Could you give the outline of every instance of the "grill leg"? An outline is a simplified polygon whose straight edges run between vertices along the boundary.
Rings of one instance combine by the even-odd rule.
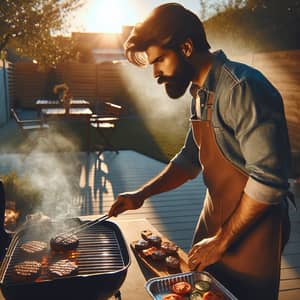
[[[121,292],[119,291],[117,291],[114,296],[115,296],[115,299],[118,300],[122,300],[121,296]]]

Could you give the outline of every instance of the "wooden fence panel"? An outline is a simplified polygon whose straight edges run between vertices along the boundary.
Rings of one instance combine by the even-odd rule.
[[[34,108],[35,99],[42,98],[45,93],[47,87],[46,84],[47,84],[48,72],[45,70],[41,70],[38,65],[32,63],[26,62],[17,62],[15,65],[16,87],[16,105],[26,108]]]
[[[269,53],[259,53],[242,57],[235,57],[236,60],[246,63],[260,70],[272,83],[280,92],[283,97],[285,112],[288,125],[290,141],[293,153],[300,156],[300,50],[295,50],[291,51],[281,51]]]
[[[101,63],[97,65],[97,94],[99,98],[99,99],[108,100],[112,98],[117,94],[120,89],[122,85],[122,82],[120,70],[120,66],[119,64],[115,64],[111,62],[104,62],[106,63]]]

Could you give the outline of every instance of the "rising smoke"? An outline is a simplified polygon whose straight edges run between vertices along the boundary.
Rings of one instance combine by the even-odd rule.
[[[33,187],[41,193],[42,197],[40,206],[34,208],[36,212],[40,212],[53,218],[62,218],[79,215],[80,206],[79,182],[80,174],[80,160],[78,154],[78,148],[73,141],[54,130],[49,130],[51,131],[42,136],[31,136],[20,145],[20,154],[1,154],[1,169],[4,174],[10,171],[15,171],[19,176],[23,176],[27,178]]]

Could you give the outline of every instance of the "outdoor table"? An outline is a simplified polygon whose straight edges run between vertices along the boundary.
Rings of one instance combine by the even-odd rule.
[[[92,114],[93,113],[91,109],[87,107],[70,107],[68,111],[68,113],[66,113],[66,109],[62,107],[47,107],[49,108],[45,108],[41,109],[41,113],[43,117],[47,118],[52,117],[63,118],[61,117],[72,119],[81,119],[85,121],[87,126],[87,130],[86,135],[87,139],[87,143],[88,153],[90,150],[90,121],[89,121]]]
[[[44,109],[44,108],[63,107],[63,103],[58,100],[42,99],[38,99],[35,103],[38,110]],[[90,105],[89,101],[82,99],[71,99],[70,103],[70,107],[88,108],[90,107]]]

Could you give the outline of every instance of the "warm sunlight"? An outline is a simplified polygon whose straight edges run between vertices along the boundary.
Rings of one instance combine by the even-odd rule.
[[[85,31],[92,32],[99,32],[118,33],[122,31],[122,25],[131,25],[135,24],[137,19],[136,14],[133,8],[128,0],[89,0],[86,7],[82,14],[83,18],[85,19],[84,23],[84,27]]]

